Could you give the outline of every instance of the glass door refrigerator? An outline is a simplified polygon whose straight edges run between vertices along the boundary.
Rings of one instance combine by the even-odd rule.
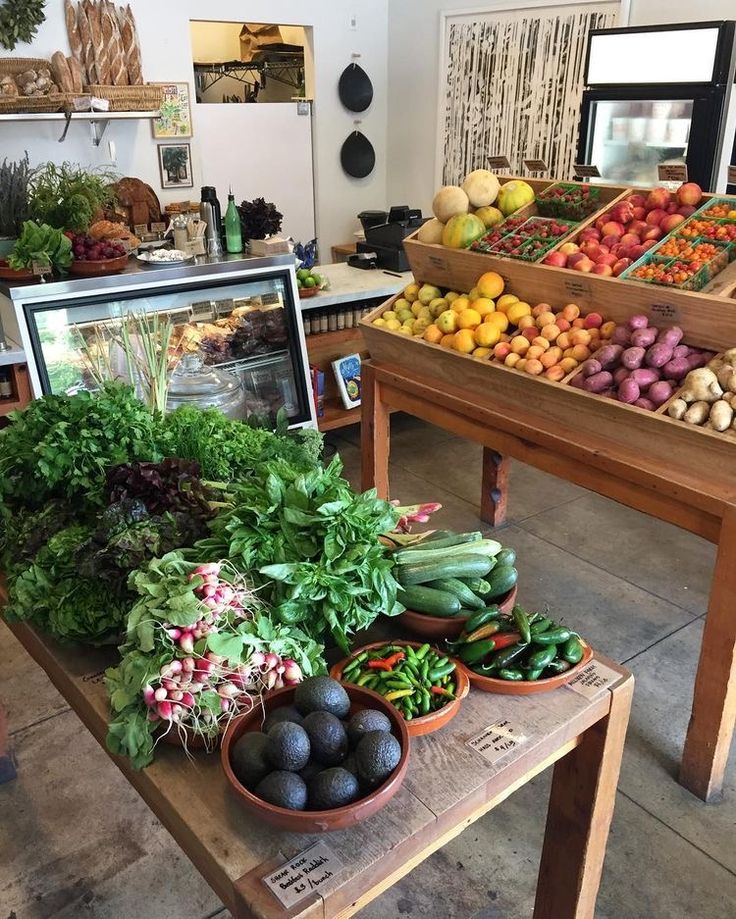
[[[640,186],[659,185],[658,168],[659,164],[686,164],[688,178],[707,191],[725,192],[728,166],[732,160],[736,127],[735,56],[734,41],[736,21],[724,21],[599,30],[589,33],[577,163],[597,166],[603,183]]]

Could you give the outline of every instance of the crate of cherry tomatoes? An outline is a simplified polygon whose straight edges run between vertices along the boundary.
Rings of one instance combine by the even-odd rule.
[[[493,228],[484,236],[471,245],[470,250],[509,258],[532,262],[539,261],[565,237],[577,229],[577,222],[534,215],[535,216],[510,216],[501,224]]]

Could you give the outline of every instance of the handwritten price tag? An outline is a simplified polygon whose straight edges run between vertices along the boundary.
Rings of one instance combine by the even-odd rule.
[[[597,166],[596,165],[576,164],[575,163],[574,168],[575,175],[582,177],[588,177],[592,178],[599,177],[601,175]]]
[[[672,304],[659,303],[651,304],[650,311],[653,317],[670,322],[679,322],[680,318],[680,311],[678,307]]]
[[[321,888],[340,871],[344,868],[342,861],[331,851],[326,842],[318,842],[262,879],[266,886],[282,904],[285,909],[289,909],[306,897]]]
[[[572,680],[566,685],[571,690],[589,699],[593,699],[610,686],[623,678],[620,673],[595,660],[588,665]]]
[[[474,750],[484,757],[490,764],[494,764],[512,750],[526,742],[526,738],[518,727],[513,724],[509,719],[504,719],[489,726],[477,735],[466,742],[467,746]]]
[[[545,161],[541,159],[524,159],[524,165],[529,171],[538,172],[548,172],[548,167]]]
[[[659,181],[672,182],[688,182],[687,166],[684,164],[658,164],[658,175]]]
[[[728,171],[728,184],[736,184],[736,164],[729,166]]]
[[[502,155],[500,156],[493,156],[489,157],[488,162],[490,169],[507,169],[512,168],[508,157]]]

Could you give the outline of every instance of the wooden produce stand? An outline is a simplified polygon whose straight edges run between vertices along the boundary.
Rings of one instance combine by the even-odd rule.
[[[736,619],[732,607],[736,583],[736,431],[720,434],[670,419],[665,413],[643,410],[487,361],[481,361],[418,339],[409,339],[370,324],[388,304],[360,323],[373,359],[363,367],[363,487],[377,486],[380,496],[388,497],[389,411],[401,410],[485,446],[481,506],[483,519],[496,525],[504,520],[507,457],[514,458],[692,532],[719,545],[694,692],[693,708],[680,771],[680,783],[706,802],[719,797],[736,718]],[[493,270],[504,276],[507,291],[530,303],[547,302],[558,308],[569,301],[620,323],[642,312],[659,326],[677,324],[683,328],[685,343],[720,351],[736,345],[736,305],[729,282],[719,275],[712,284],[718,293],[680,291],[667,287],[609,278],[410,241],[405,243],[417,280],[457,290],[469,290],[483,272]]]
[[[553,766],[553,779],[534,910],[535,919],[593,919],[633,690],[633,677],[619,665],[599,656],[590,666],[603,684],[575,690],[565,687],[532,697],[500,696],[473,690],[452,722],[434,735],[412,739],[408,776],[396,797],[375,817],[349,830],[314,836],[279,832],[244,810],[230,793],[218,756],[196,751],[191,762],[180,748],[159,745],[154,763],[141,772],[133,771],[124,757],[112,758],[237,919],[309,919],[352,916],[435,851],[542,771]],[[104,745],[109,713],[103,671],[115,661],[114,650],[62,647],[24,623],[9,627],[100,743]],[[317,842],[327,848],[334,876],[287,910],[262,880]]]

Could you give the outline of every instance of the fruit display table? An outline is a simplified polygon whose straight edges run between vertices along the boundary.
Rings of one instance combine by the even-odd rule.
[[[218,756],[195,751],[192,763],[178,747],[164,747],[150,767],[136,773],[123,758],[112,758],[235,917],[266,919],[281,917],[346,917],[354,914],[422,861],[543,770],[553,766],[553,778],[534,911],[538,919],[593,919],[633,690],[633,676],[615,663],[597,656],[592,677],[576,690],[566,687],[528,698],[472,692],[451,724],[433,735],[412,739],[408,774],[401,789],[380,814],[349,830],[313,836],[279,832],[241,809],[229,792]],[[103,671],[114,659],[114,651],[62,647],[27,625],[12,624],[10,628],[103,747],[109,718]],[[276,873],[275,887],[290,905],[284,906],[263,880]],[[284,864],[297,862],[297,867],[279,870]]]

